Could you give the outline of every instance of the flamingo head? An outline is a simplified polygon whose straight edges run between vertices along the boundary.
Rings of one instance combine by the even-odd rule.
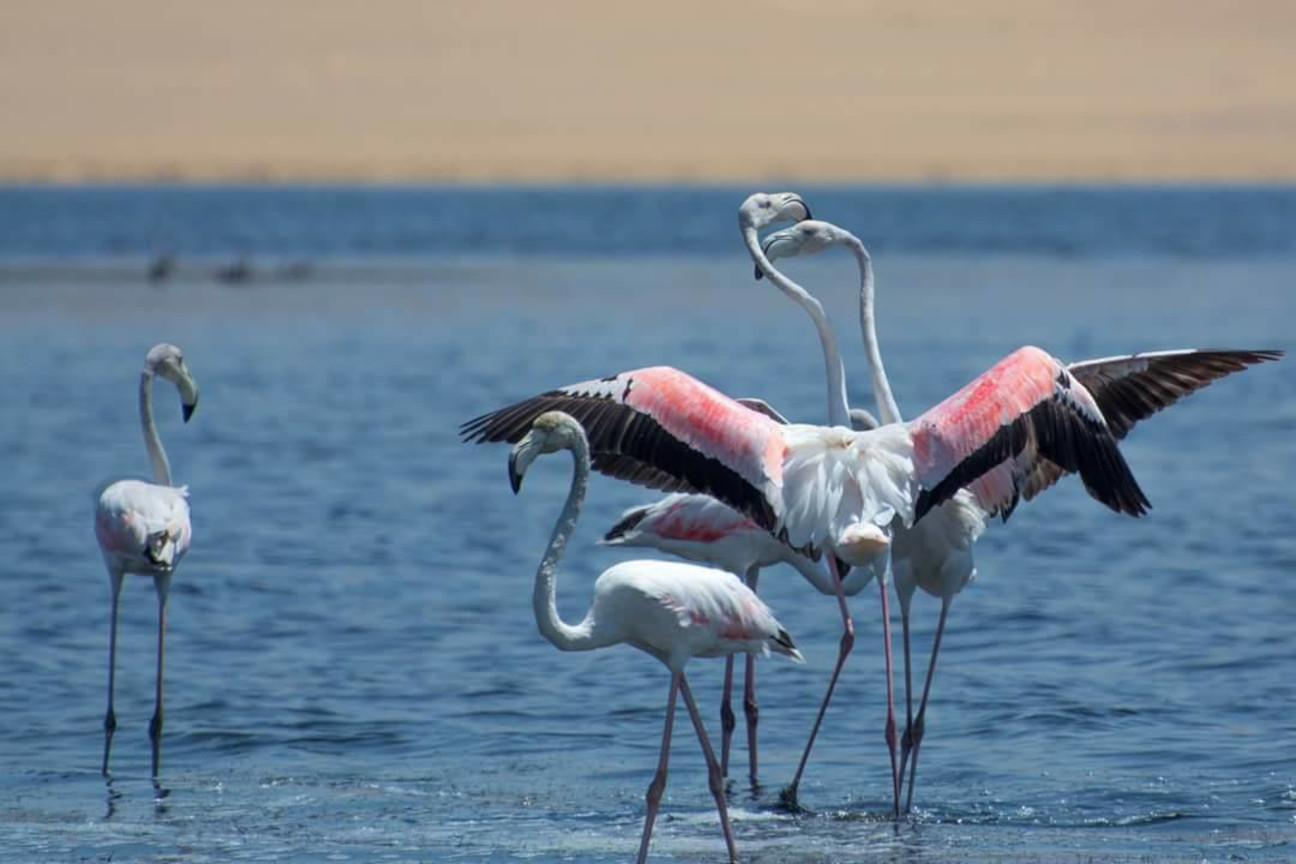
[[[739,226],[741,230],[761,230],[771,225],[786,222],[796,223],[811,218],[809,207],[801,196],[796,193],[786,192],[782,193],[756,193],[748,197],[739,208]]]
[[[801,255],[817,254],[847,241],[852,235],[828,222],[806,219],[793,226],[768,235],[762,243],[762,250],[769,261]],[[755,272],[755,277],[758,281],[764,275],[758,266]]]
[[[186,364],[181,350],[175,345],[164,343],[153,346],[147,354],[145,364],[145,374],[158,376],[173,383],[179,392],[184,420],[188,422],[196,408],[198,401],[198,386]]]
[[[513,447],[509,455],[508,469],[510,484],[515,494],[519,492],[525,475],[531,463],[540,455],[564,449],[576,450],[578,441],[583,443],[585,436],[582,427],[572,416],[560,411],[549,411],[537,417],[528,431]]]

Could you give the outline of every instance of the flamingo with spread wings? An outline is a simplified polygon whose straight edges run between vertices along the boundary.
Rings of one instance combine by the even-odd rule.
[[[561,651],[584,651],[626,643],[656,658],[670,669],[671,679],[658,768],[646,796],[646,816],[637,861],[644,864],[666,779],[677,692],[682,694],[706,758],[709,782],[731,862],[739,860],[726,808],[722,778],[683,670],[690,658],[781,653],[799,662],[802,658],[794,643],[765,604],[736,577],[724,571],[682,563],[640,560],[620,563],[603,572],[596,580],[592,605],[579,624],[562,622],[556,608],[556,571],[559,560],[576,527],[590,475],[589,443],[579,422],[558,411],[540,413],[514,447],[509,458],[509,480],[516,494],[531,463],[541,455],[567,449],[573,456],[573,477],[568,496],[536,574],[532,604],[539,632]]]
[[[153,468],[153,482],[129,479],[117,481],[106,487],[98,498],[95,515],[95,532],[111,582],[111,613],[107,709],[104,720],[105,740],[101,773],[108,775],[111,746],[117,723],[114,708],[115,659],[119,601],[125,574],[136,574],[152,577],[158,601],[158,620],[155,710],[149,726],[152,755],[152,777],[158,777],[163,721],[163,674],[167,601],[172,573],[189,548],[192,533],[186,487],[173,487],[169,462],[161,443],[153,418],[152,387],[155,376],[172,382],[180,393],[184,420],[188,422],[198,402],[198,389],[178,347],[159,343],[147,353],[139,387],[139,408],[145,443]]]
[[[986,515],[971,492],[962,491],[914,526],[896,525],[890,557],[902,614],[906,691],[907,725],[901,740],[900,772],[896,780],[897,801],[911,752],[906,810],[911,807],[919,748],[923,737],[925,710],[951,600],[976,575],[971,548],[986,526]],[[1093,398],[1117,439],[1123,438],[1138,421],[1225,376],[1257,363],[1280,358],[1282,351],[1183,349],[1094,359],[1067,365],[1068,371]],[[884,423],[898,423],[903,421],[881,359],[875,324],[873,273],[869,253],[857,236],[828,222],[806,221],[768,236],[761,246],[768,261],[844,247],[855,256],[859,271],[860,324],[876,398]],[[941,599],[941,608],[918,714],[913,713],[909,623],[912,598],[917,587]],[[770,265],[768,274],[758,267],[757,276],[766,275],[810,314],[820,335],[832,332],[819,302]],[[1028,501],[1058,480],[1066,471],[1046,458],[1034,464],[1020,492]],[[831,401],[846,390],[835,386],[834,370],[843,366],[835,341],[823,341]],[[813,732],[788,793],[793,799],[814,739]],[[830,416],[850,411],[844,400],[830,405]],[[1006,521],[1010,506],[1000,513]]]

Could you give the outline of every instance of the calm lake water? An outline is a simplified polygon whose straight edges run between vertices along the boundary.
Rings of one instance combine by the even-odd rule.
[[[505,481],[506,448],[460,444],[460,421],[542,389],[647,364],[675,364],[734,394],[761,394],[795,419],[823,419],[823,370],[814,331],[798,310],[752,274],[733,225],[745,189],[57,188],[0,188],[0,446],[8,480],[0,504],[0,658],[0,857],[10,861],[601,862],[633,857],[660,735],[668,677],[657,662],[629,648],[562,655],[537,635],[529,602],[533,573],[570,477],[566,459],[541,460],[518,498]],[[800,792],[811,813],[793,816],[778,809],[836,653],[837,610],[789,569],[766,572],[761,590],[807,655],[807,665],[761,662],[762,789],[735,784],[730,805],[744,861],[1272,861],[1296,859],[1296,378],[1291,358],[1229,378],[1140,425],[1123,449],[1155,509],[1142,521],[1112,515],[1068,481],[989,530],[978,547],[979,580],[955,600],[930,708],[913,819],[890,824],[877,591],[853,600],[859,638]],[[803,189],[817,215],[856,230],[875,251],[883,348],[903,409],[914,414],[1025,341],[1069,359],[1172,347],[1295,347],[1296,189],[1051,189]],[[147,777],[156,603],[148,580],[130,579],[123,594],[113,781],[100,778],[109,591],[91,528],[94,489],[105,479],[148,472],[134,402],[143,354],[161,339],[182,345],[203,395],[188,426],[168,385],[156,389],[160,425],[178,482],[190,484],[195,537],[171,593],[162,792]],[[725,860],[697,748],[681,716],[653,860]],[[559,580],[562,614],[579,617],[600,570],[632,555],[593,545],[622,509],[655,494],[597,478]],[[855,327],[854,267],[846,255],[788,262],[788,271],[824,299],[846,349],[854,402],[873,407]],[[699,659],[689,669],[714,737],[722,663]],[[929,645],[938,605],[925,596],[914,603],[918,653]],[[171,278],[150,284],[144,270],[164,250],[176,255]],[[214,271],[246,255],[251,279],[225,283]]]

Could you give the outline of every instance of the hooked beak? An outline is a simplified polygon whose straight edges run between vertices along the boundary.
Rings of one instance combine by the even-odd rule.
[[[197,405],[197,400],[196,397],[193,403],[182,403],[182,413],[184,422],[188,423],[196,409]]]
[[[804,214],[800,219],[793,220],[798,222],[813,219],[813,217],[806,202],[798,195],[793,194],[791,197],[789,203],[792,204],[799,205]]]
[[[515,495],[519,493],[522,484],[523,476],[517,469],[517,451],[515,450],[509,454],[508,465],[508,472],[511,489]]]

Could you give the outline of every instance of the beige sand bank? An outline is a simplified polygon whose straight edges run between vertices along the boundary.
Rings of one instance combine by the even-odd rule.
[[[19,1],[0,14],[0,176],[57,179],[141,177],[495,180],[1022,179],[1071,178],[1152,179],[1296,178],[1296,4],[1287,0],[1087,0],[983,0],[964,3],[822,0],[455,2],[372,0],[366,2],[119,0],[111,2]]]

